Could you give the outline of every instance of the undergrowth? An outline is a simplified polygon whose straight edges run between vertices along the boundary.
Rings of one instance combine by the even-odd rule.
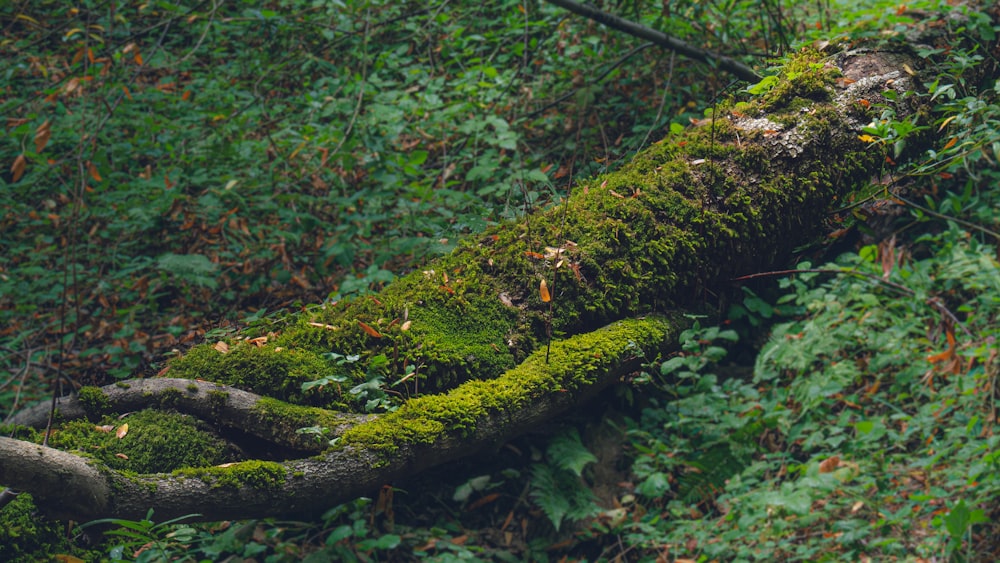
[[[37,384],[0,390],[3,408],[35,395],[58,370],[90,370],[92,379],[127,376],[169,349],[198,338],[217,319],[243,311],[265,332],[281,322],[266,309],[376,288],[427,256],[447,250],[456,237],[556,200],[571,178],[609,168],[672,124],[676,129],[729,85],[715,74],[700,83],[675,60],[548,6],[513,2],[476,6],[291,2],[202,4],[192,10],[167,4],[23,3],[0,6],[3,27],[0,96],[8,133],[0,144],[3,255],[0,259],[0,345],[11,380]],[[627,561],[922,560],[984,561],[1000,559],[1000,456],[995,429],[1000,315],[998,109],[993,25],[985,13],[969,12],[949,33],[979,40],[969,48],[920,47],[917,52],[939,66],[920,94],[935,105],[939,143],[915,162],[894,169],[872,187],[873,199],[852,209],[863,242],[839,244],[840,256],[801,262],[762,297],[751,291],[720,325],[703,319],[686,334],[675,357],[652,359],[628,394],[644,407],[617,421],[619,458],[602,456],[588,433],[564,424],[547,443],[522,439],[489,472],[450,475],[403,503],[408,492],[387,487],[377,499],[358,499],[305,523],[268,520],[197,525],[120,521],[102,549],[114,561],[623,560]],[[823,3],[808,11],[786,2],[681,2],[655,10],[635,2],[622,14],[709,47],[775,56],[815,37],[897,40],[953,8],[934,2],[902,5]],[[865,132],[873,147],[892,159],[911,131],[887,112]],[[734,344],[758,347],[751,371],[724,361]],[[8,538],[32,527],[22,510]]]

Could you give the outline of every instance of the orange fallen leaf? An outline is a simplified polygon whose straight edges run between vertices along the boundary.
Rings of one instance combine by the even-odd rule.
[[[98,171],[96,167],[92,162],[88,161],[87,166],[88,174],[97,182],[101,182],[102,178]]]
[[[546,303],[551,301],[551,296],[546,282],[543,278],[540,283],[539,290],[541,301]]]
[[[22,176],[26,168],[26,159],[24,154],[19,154],[15,159],[13,164],[11,168],[12,176],[12,181],[17,182]]]
[[[490,493],[472,503],[468,506],[467,510],[471,511],[486,505],[495,501],[500,498],[500,493]]]
[[[819,471],[821,474],[826,473],[830,473],[834,471],[839,467],[840,463],[839,456],[833,456],[828,458],[819,464]]]
[[[129,427],[127,423],[125,423],[117,429],[116,434],[117,439],[123,439],[127,434],[129,430]]]
[[[128,460],[129,459],[127,455],[122,453],[116,453],[114,456],[124,460]]]
[[[365,333],[375,338],[380,338],[383,336],[378,331],[369,325],[359,320],[358,324]]]
[[[930,355],[925,359],[931,363],[937,363],[950,360],[955,356],[956,339],[953,331],[950,326],[946,330],[946,337],[948,344],[948,349],[939,353]]]

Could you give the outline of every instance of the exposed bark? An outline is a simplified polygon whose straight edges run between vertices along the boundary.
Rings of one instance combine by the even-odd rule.
[[[914,109],[881,96],[889,88],[901,95],[913,87],[903,65],[918,69],[919,62],[888,53],[854,52],[820,60],[818,54],[799,60],[769,93],[740,110],[655,145],[621,170],[580,186],[565,205],[489,231],[428,267],[388,286],[377,298],[363,298],[312,312],[282,334],[252,343],[234,341],[224,350],[200,347],[172,364],[170,376],[207,377],[219,384],[175,379],[132,381],[102,389],[104,401],[88,409],[72,398],[59,405],[63,419],[154,405],[172,407],[302,452],[310,449],[294,429],[319,423],[342,441],[317,457],[128,477],[71,454],[11,439],[0,439],[0,483],[29,492],[50,514],[82,520],[105,516],[140,518],[152,506],[160,519],[199,512],[207,520],[288,514],[329,506],[371,491],[402,476],[497,445],[591,397],[637,367],[640,348],[649,357],[673,344],[682,322],[652,313],[682,309],[719,289],[733,276],[769,268],[821,231],[826,210],[878,173],[885,162],[880,147],[858,140],[860,129],[871,117],[868,106],[892,103],[901,117]],[[244,389],[324,407],[350,402],[331,385],[319,392],[301,392],[301,382],[328,374],[331,364],[317,357],[330,350],[362,353],[360,364],[384,353],[398,379],[450,391],[409,400],[397,411],[376,417],[330,413],[320,408],[281,410]],[[553,306],[538,299],[539,281],[547,278]],[[16,420],[38,425],[44,417],[30,411]],[[546,333],[566,335],[546,350]],[[834,64],[847,80],[833,79]]]

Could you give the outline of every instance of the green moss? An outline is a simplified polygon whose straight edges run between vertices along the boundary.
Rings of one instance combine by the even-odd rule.
[[[157,393],[156,400],[157,406],[164,409],[169,409],[176,408],[183,398],[183,393],[178,389],[172,388],[163,389],[158,395]]]
[[[168,472],[176,468],[213,465],[232,459],[233,453],[228,450],[224,442],[200,428],[195,419],[189,416],[152,410],[144,410],[119,420],[115,417],[107,416],[97,424],[81,420],[68,422],[56,429],[50,440],[51,446],[66,450],[76,450],[98,459],[112,469],[142,473]],[[127,423],[127,431],[122,438],[118,438],[117,433]]]
[[[192,383],[192,384],[187,385],[186,388],[189,392],[193,393],[197,393],[198,389],[197,385],[196,385]]]
[[[214,409],[219,409],[225,406],[229,398],[229,392],[213,390],[207,393],[210,406]]]
[[[199,378],[231,385],[288,401],[327,406],[337,406],[340,398],[330,386],[321,391],[304,394],[300,388],[303,382],[316,380],[332,372],[336,367],[313,351],[290,349],[284,347],[271,345],[260,347],[251,344],[243,343],[232,345],[228,354],[223,354],[211,346],[206,345],[195,347],[185,355],[172,361],[170,374],[175,377]]]
[[[806,49],[795,56],[791,57],[782,69],[783,80],[779,81],[775,87],[763,95],[759,109],[760,113],[775,113],[783,110],[788,114],[797,113],[799,109],[814,106],[816,102],[828,102],[831,98],[831,87],[835,79],[840,75],[840,71],[832,66],[824,64],[825,56],[818,52]]]
[[[253,407],[253,416],[257,418],[261,425],[272,429],[277,434],[288,436],[293,436],[297,429],[306,427],[319,426],[332,429],[344,423],[335,412],[320,408],[297,405],[265,397],[259,400]]]
[[[89,418],[95,420],[99,418],[110,411],[110,401],[100,388],[91,386],[83,387],[79,390],[77,399]]]
[[[409,400],[399,409],[370,422],[350,428],[342,436],[341,445],[392,452],[402,444],[431,443],[450,431],[464,436],[475,432],[478,423],[490,412],[513,412],[526,406],[529,402],[552,392],[572,392],[593,382],[597,376],[636,356],[639,346],[658,348],[676,330],[674,321],[658,317],[617,322],[602,329],[553,343],[548,363],[544,351],[537,351],[519,365],[495,379],[483,381],[470,381],[445,394],[425,396]]]
[[[285,483],[287,476],[287,471],[280,463],[252,460],[233,464],[225,467],[189,468],[175,470],[172,475],[176,476],[196,478],[211,484],[215,487],[232,487],[236,488],[249,487],[260,489],[275,488]]]
[[[64,524],[50,520],[38,514],[30,494],[22,493],[0,512],[0,561],[51,561],[57,554],[70,555],[89,561],[101,560],[101,553],[86,552],[74,546],[67,538]]]

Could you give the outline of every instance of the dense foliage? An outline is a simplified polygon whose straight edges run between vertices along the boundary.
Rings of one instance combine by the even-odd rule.
[[[76,382],[103,382],[154,367],[164,355],[213,331],[280,323],[276,310],[376,288],[427,257],[448,250],[456,237],[556,200],[574,178],[602,171],[709,108],[724,93],[750,97],[760,91],[542,3],[249,2],[143,3],[46,1],[0,5],[0,99],[7,134],[0,140],[0,242],[0,337],[3,410],[41,394],[60,372]],[[946,2],[912,5],[770,2],[607,3],[604,8],[704,47],[742,56],[757,65],[815,38],[878,38],[901,46],[908,32],[943,20],[950,35],[972,39],[965,47],[925,46],[918,53],[937,64],[937,76],[918,94],[937,106],[936,145],[911,164],[893,162],[915,131],[887,112],[865,134],[890,164],[868,199],[845,206],[829,245],[798,264],[798,273],[759,280],[737,306],[691,330],[681,354],[655,359],[600,424],[569,421],[547,441],[520,439],[495,457],[493,467],[459,465],[453,476],[413,482],[410,489],[333,508],[312,522],[257,521],[206,526],[119,520],[102,554],[116,560],[298,560],[493,559],[749,560],[903,558],[989,560],[999,557],[996,404],[1000,182],[995,30],[985,13],[948,21]],[[17,539],[42,533],[20,498],[0,552],[19,557],[38,546]],[[45,529],[55,550],[59,529]]]

